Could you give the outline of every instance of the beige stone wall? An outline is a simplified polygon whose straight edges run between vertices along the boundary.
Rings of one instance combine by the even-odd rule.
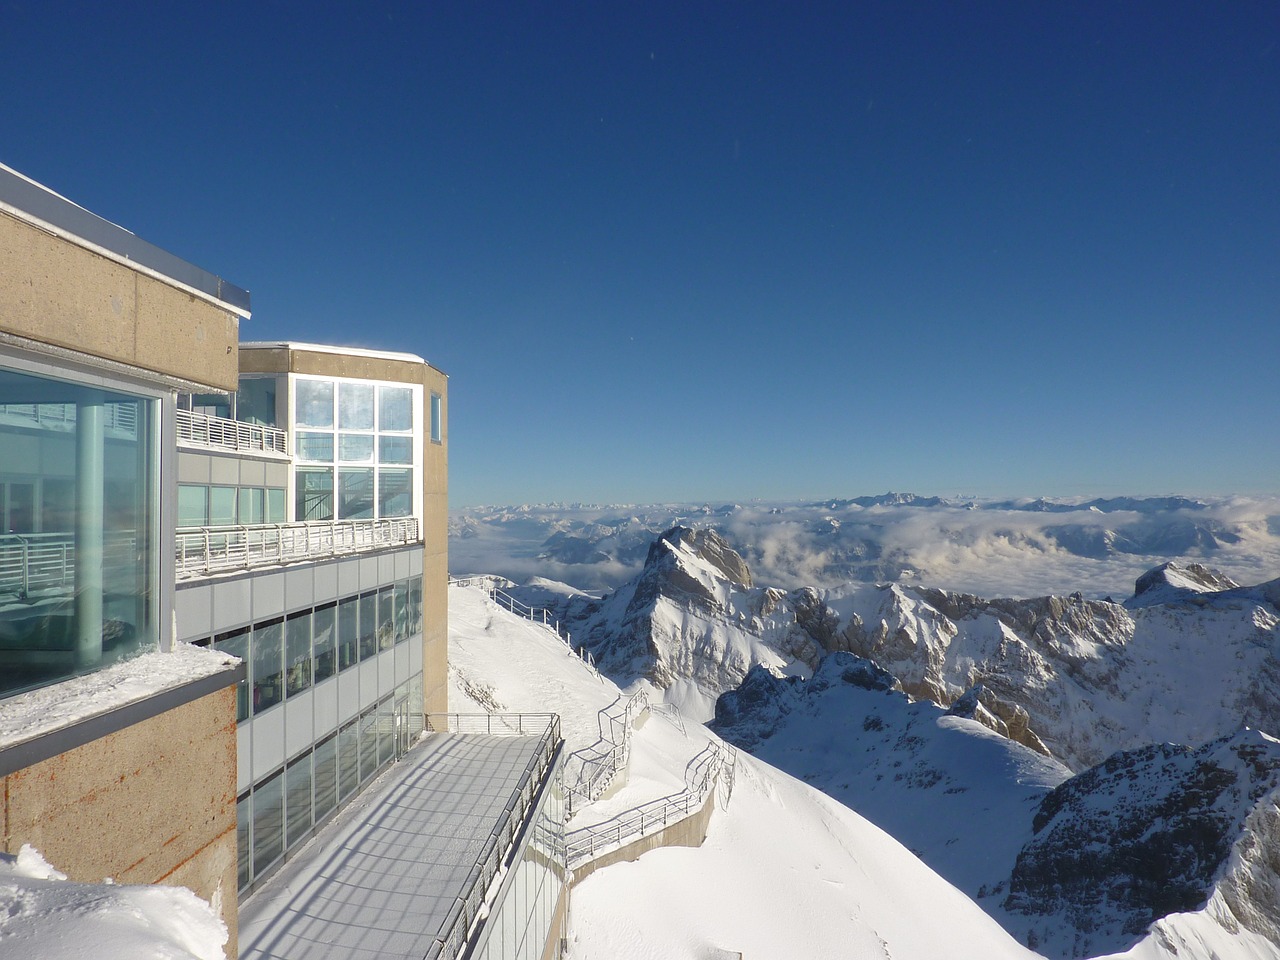
[[[235,389],[237,382],[238,317],[234,312],[5,214],[0,215],[0,330],[38,341],[220,389]]]
[[[447,712],[448,612],[448,402],[447,377],[430,367],[426,367],[423,374],[425,423],[423,486],[424,518],[424,696],[426,713]],[[442,397],[442,443],[433,443],[429,436],[430,397],[434,393]]]
[[[3,850],[15,854],[23,844],[32,844],[51,864],[74,880],[98,883],[107,876],[121,883],[164,883],[188,887],[219,909],[229,928],[228,958],[235,958],[237,886],[235,687],[231,686],[4,777],[3,786]]]

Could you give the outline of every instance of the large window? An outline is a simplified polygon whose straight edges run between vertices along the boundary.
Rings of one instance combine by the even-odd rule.
[[[0,697],[54,682],[156,647],[159,641],[158,584],[159,525],[156,495],[158,399],[9,368],[0,368],[0,512],[5,525],[0,530]]]
[[[421,440],[415,430],[420,412],[420,388],[358,381],[296,378],[294,382],[295,454],[300,465],[296,471],[295,520],[308,521],[403,517],[413,515],[416,470],[415,456]]]

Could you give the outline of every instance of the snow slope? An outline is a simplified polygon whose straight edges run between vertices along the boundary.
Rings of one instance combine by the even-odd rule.
[[[706,843],[699,849],[669,848],[648,852],[640,860],[599,869],[574,890],[571,911],[570,956],[575,960],[701,960],[740,953],[749,958],[882,958],[931,960],[955,954],[956,944],[964,944],[967,956],[987,958],[1033,958],[970,900],[931,871],[899,843],[854,812],[782,772],[742,754],[731,802],[714,814]],[[564,728],[576,732],[570,750],[591,736],[592,708],[611,699],[612,684],[593,678],[552,633],[517,619],[469,587],[450,589],[450,651],[458,681],[455,692],[484,687],[486,699],[507,709],[554,710],[564,716]],[[666,777],[682,782],[683,760],[669,751],[673,728],[660,716],[651,716],[634,735],[639,772],[599,811],[612,813],[621,802],[642,803],[660,777],[652,765],[666,753]],[[691,752],[711,734],[691,723],[685,723]],[[586,823],[592,807],[579,814]]]

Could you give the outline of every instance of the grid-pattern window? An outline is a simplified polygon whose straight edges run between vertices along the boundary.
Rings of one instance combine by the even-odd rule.
[[[294,389],[295,426],[294,447],[299,466],[296,472],[294,520],[309,521],[403,517],[412,515],[415,487],[415,407],[420,388],[358,381],[296,378]]]

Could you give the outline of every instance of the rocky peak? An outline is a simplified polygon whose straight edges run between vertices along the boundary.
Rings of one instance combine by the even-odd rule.
[[[1033,822],[1034,836],[1017,857],[1004,907],[1012,915],[1022,915],[1025,941],[1047,955],[1080,956],[1125,949],[1139,939],[1156,920],[1172,913],[1198,910],[1206,903],[1247,820],[1260,803],[1273,806],[1280,780],[1280,742],[1248,728],[1195,749],[1173,744],[1157,744],[1121,752],[1058,786],[1043,798]],[[1054,942],[1063,929],[1056,921],[1035,919],[1066,916],[1074,932],[1069,942]]]
[[[1215,569],[1196,563],[1181,563],[1171,560],[1148,571],[1136,580],[1134,598],[1154,599],[1158,602],[1184,598],[1187,594],[1209,593],[1235,589],[1239,585]]]
[[[948,715],[972,719],[1005,737],[1015,741],[1045,756],[1051,756],[1050,752],[1038,735],[1031,729],[1029,713],[1022,706],[1001,699],[984,684],[978,683],[954,701],[947,711]]]

